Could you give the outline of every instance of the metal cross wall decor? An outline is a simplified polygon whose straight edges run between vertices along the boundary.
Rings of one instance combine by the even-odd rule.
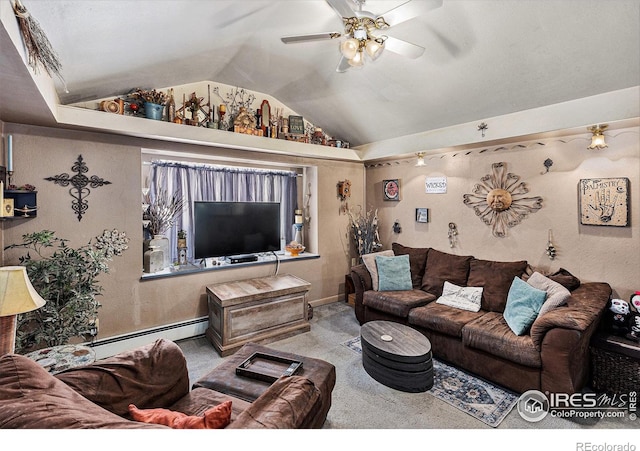
[[[66,186],[73,185],[69,190],[70,195],[75,199],[72,202],[72,209],[77,215],[78,220],[81,221],[83,214],[88,210],[88,204],[86,197],[90,194],[90,190],[87,186],[94,188],[110,184],[112,183],[94,175],[89,177],[86,174],[89,170],[81,155],[79,155],[71,170],[77,174],[71,176],[67,173],[45,178],[45,180],[52,181],[56,184],[66,187]]]

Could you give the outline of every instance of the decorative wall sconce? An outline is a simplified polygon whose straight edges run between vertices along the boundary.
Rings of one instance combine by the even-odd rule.
[[[400,225],[399,220],[396,219],[393,225],[393,232],[397,234],[401,233],[402,229]]]
[[[449,227],[448,232],[448,236],[450,248],[456,247],[455,246],[457,242],[457,237],[458,233],[456,224],[452,222],[450,222],[448,226]]]
[[[548,241],[546,249],[546,253],[548,256],[550,260],[554,260],[557,252],[555,247],[552,241],[552,234],[551,229],[549,229],[548,234]]]
[[[418,158],[416,163],[415,165],[416,167],[420,167],[425,166],[424,155],[425,157],[425,152],[418,152],[416,154]]]
[[[485,132],[488,128],[488,126],[486,123],[482,122],[482,123],[478,125],[477,129],[479,130],[477,131],[481,131],[483,139],[485,136]]]
[[[594,149],[602,149],[608,147],[605,141],[604,133],[602,132],[608,128],[608,124],[601,125],[599,124],[588,128],[589,131],[592,132],[591,144],[586,148],[591,150]]]

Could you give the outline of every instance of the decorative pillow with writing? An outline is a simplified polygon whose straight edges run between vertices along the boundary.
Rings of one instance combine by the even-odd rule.
[[[445,281],[443,287],[443,292],[441,297],[435,302],[437,303],[457,308],[474,312],[478,312],[481,309],[482,287],[461,287]]]
[[[203,416],[191,416],[183,413],[162,408],[146,409],[139,409],[133,404],[129,405],[129,412],[134,420],[146,423],[158,424],[170,427],[176,429],[220,429],[224,428],[230,424],[232,408],[231,410],[232,401],[228,400],[205,411]]]
[[[544,291],[547,293],[547,297],[540,310],[538,315],[542,315],[549,311],[558,307],[559,306],[566,304],[567,300],[571,295],[570,291],[559,283],[555,282],[547,277],[546,277],[538,272],[534,272],[527,281],[533,287]]]
[[[378,287],[379,279],[378,272],[375,260],[376,256],[394,256],[393,250],[387,250],[379,252],[362,255],[362,260],[365,265],[371,276],[373,290],[378,291]]]
[[[518,336],[523,335],[528,331],[537,317],[541,307],[545,301],[547,293],[532,286],[518,277],[514,277],[513,281],[508,293],[506,305],[503,315],[505,320],[512,331]]]
[[[410,269],[409,255],[404,255],[391,257],[378,255],[375,259],[379,277],[379,291],[400,291],[413,290]]]

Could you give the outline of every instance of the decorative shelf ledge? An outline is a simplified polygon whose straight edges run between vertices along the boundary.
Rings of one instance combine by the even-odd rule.
[[[101,111],[63,105],[59,105],[57,111],[57,120],[60,124],[79,129],[92,130],[113,134],[213,147],[235,149],[325,159],[352,161],[362,161],[357,151],[350,148],[339,148],[257,136],[201,127],[190,126],[129,116],[108,113]]]

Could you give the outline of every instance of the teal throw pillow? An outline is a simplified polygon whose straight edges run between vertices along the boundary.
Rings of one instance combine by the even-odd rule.
[[[379,279],[379,291],[391,291],[412,290],[412,282],[410,270],[410,265],[409,254],[391,257],[377,256],[375,258]]]
[[[513,281],[508,293],[506,305],[503,315],[507,323],[513,332],[519,336],[525,334],[529,329],[537,317],[540,310],[546,298],[546,291],[535,288],[516,276]]]

